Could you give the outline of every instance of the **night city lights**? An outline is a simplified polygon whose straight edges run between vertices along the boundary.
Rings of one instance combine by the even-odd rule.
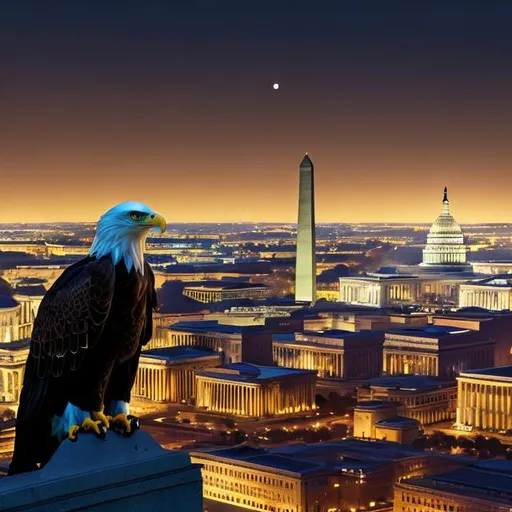
[[[1,122],[0,165],[2,204],[0,223],[0,511],[303,512],[508,512],[512,511],[512,192],[511,103],[512,5],[507,3],[315,2],[113,2],[46,2],[5,0],[0,6]]]

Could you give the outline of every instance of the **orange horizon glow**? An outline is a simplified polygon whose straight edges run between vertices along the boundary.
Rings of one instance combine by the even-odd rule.
[[[164,180],[166,166],[162,164],[151,173],[130,169],[122,186],[118,184],[122,171],[118,169],[110,173],[97,171],[92,173],[78,168],[75,180],[68,179],[57,170],[51,173],[57,178],[41,184],[36,178],[18,181],[19,171],[6,173],[0,165],[3,181],[4,192],[1,223],[95,222],[103,212],[115,204],[129,200],[142,201],[166,217],[168,223],[259,223],[295,223],[297,215],[298,181],[298,164],[301,156],[289,155],[292,164],[281,157],[272,168],[282,172],[262,172],[260,166],[244,162],[245,175],[256,176],[252,182],[240,182],[236,175],[235,162],[223,167],[224,176],[218,175],[216,187],[212,178],[193,174],[197,162],[181,163],[182,176],[170,176]],[[440,213],[443,187],[448,186],[452,214],[460,224],[505,223],[512,222],[512,208],[508,208],[512,179],[503,174],[499,180],[504,185],[496,191],[492,180],[484,179],[472,181],[457,180],[456,175],[463,173],[463,169],[447,172],[420,170],[399,172],[395,166],[395,178],[386,178],[386,172],[370,182],[372,171],[347,163],[348,172],[338,172],[332,159],[310,152],[315,166],[316,223],[432,223]],[[417,184],[413,178],[404,181],[406,172],[421,177]],[[138,178],[145,175],[153,175],[148,180]],[[102,176],[100,187],[98,176]]]

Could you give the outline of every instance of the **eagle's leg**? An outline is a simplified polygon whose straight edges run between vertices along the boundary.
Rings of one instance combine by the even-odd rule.
[[[108,418],[104,415],[102,411],[92,411],[90,414],[91,418],[85,418],[81,425],[72,425],[68,430],[68,438],[72,441],[76,441],[78,433],[82,431],[85,432],[93,432],[103,440],[106,436],[107,430],[110,426]]]
[[[105,438],[107,430],[110,426],[108,419],[102,411],[86,411],[79,408],[68,402],[62,416],[54,416],[52,420],[52,435],[61,441],[67,438],[75,442],[78,432],[92,432],[101,438]]]

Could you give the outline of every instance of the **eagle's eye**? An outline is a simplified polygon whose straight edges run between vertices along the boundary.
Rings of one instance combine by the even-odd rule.
[[[141,213],[136,211],[132,211],[131,213],[130,211],[130,216],[132,220],[137,221],[141,220],[144,215]]]

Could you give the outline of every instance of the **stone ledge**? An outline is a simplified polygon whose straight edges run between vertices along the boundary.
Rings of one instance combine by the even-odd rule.
[[[165,450],[149,435],[142,431],[138,431],[129,439],[109,431],[107,439],[103,441],[90,434],[80,434],[77,443],[63,442],[50,462],[40,471],[3,478],[0,482],[0,511],[5,512],[63,512],[86,509],[93,512],[141,511],[162,512],[179,511],[202,512],[202,483],[199,465],[191,464],[189,455],[182,452]]]

